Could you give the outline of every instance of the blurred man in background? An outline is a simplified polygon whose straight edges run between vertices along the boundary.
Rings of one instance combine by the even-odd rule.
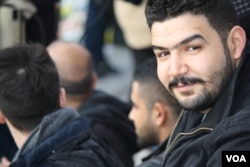
[[[181,108],[177,102],[167,91],[161,83],[158,78],[157,73],[157,64],[155,58],[146,61],[138,66],[135,71],[134,75],[134,79],[132,84],[131,99],[133,106],[129,114],[129,118],[134,122],[136,134],[137,134],[137,142],[139,147],[143,148],[151,146],[158,145],[155,151],[153,151],[150,155],[143,159],[143,163],[138,166],[143,167],[161,167],[163,163],[163,159],[164,151],[166,147],[169,136],[177,120],[179,114],[181,110]]]
[[[96,72],[95,74],[91,55],[88,50],[79,44],[75,43],[59,41],[56,41],[51,44],[47,48],[58,69],[60,78],[60,85],[65,88],[68,105],[76,109],[82,115],[84,115],[89,118],[91,127],[96,136],[103,139],[111,146],[118,156],[127,167],[133,166],[133,162],[132,157],[133,153],[137,151],[136,142],[136,136],[134,132],[134,127],[132,123],[127,117],[131,107],[130,105],[104,92],[96,90],[95,86],[97,79]]]

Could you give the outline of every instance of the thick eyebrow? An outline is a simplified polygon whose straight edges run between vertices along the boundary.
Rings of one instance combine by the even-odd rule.
[[[201,39],[207,43],[208,43],[206,39],[205,41],[205,38],[202,36],[198,34],[194,34],[196,35],[193,35],[189,37],[188,37],[175,45],[169,50],[171,50],[175,49],[192,41],[197,39]],[[167,50],[169,49],[164,47],[152,45],[152,49],[155,50]]]

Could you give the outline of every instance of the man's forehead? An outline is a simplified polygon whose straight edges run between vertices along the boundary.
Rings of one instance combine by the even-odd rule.
[[[151,31],[151,35],[152,33],[155,34],[157,37],[157,32],[161,32],[162,30],[166,30],[170,32],[172,31],[176,31],[189,28],[192,27],[197,27],[197,25],[200,25],[200,28],[202,25],[206,26],[210,26],[207,19],[204,15],[195,15],[190,13],[186,13],[179,16],[163,20],[164,21],[156,21],[152,24]]]
[[[204,39],[207,33],[208,35],[208,30],[212,28],[208,22],[203,15],[197,15],[185,14],[185,15],[174,18],[160,22],[156,22],[153,24],[151,29],[152,43],[153,46],[162,46],[162,47],[166,46],[171,47],[171,45],[175,45],[183,40],[184,40],[195,34],[203,37]],[[161,45],[164,43],[164,46]]]

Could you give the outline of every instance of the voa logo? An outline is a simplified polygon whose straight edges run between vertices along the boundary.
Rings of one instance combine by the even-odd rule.
[[[226,155],[226,158],[228,162],[247,162],[245,156],[243,155]]]

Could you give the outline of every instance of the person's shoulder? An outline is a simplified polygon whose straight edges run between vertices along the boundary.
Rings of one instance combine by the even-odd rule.
[[[114,166],[123,167],[123,165],[116,155],[108,145],[104,142],[98,138],[93,135],[91,135],[83,141],[76,140],[78,143],[77,149],[75,149],[71,150],[69,145],[69,149],[68,151],[60,152],[53,154],[48,158],[49,163],[53,165],[54,166],[66,167],[71,166],[79,166],[94,167],[98,166],[99,167]]]
[[[225,131],[230,130],[232,134],[235,131],[242,131],[244,128],[245,127],[250,131],[250,128],[248,128],[246,127],[250,126],[250,107],[249,107],[238,111],[234,114],[227,117],[221,120],[221,122],[213,129],[216,130],[221,131]],[[239,128],[240,127],[242,128]]]
[[[120,160],[110,146],[105,142],[99,138],[94,135],[91,135],[90,139],[83,144],[83,148],[82,150],[85,154],[87,156],[91,159],[90,163],[92,160],[99,161],[97,166],[117,166],[121,167],[123,166]],[[87,152],[85,149],[86,147],[89,148]],[[89,155],[89,150],[92,153],[90,154]]]
[[[208,147],[212,145],[214,146],[218,144],[219,144],[219,146],[224,149],[235,150],[245,149],[250,150],[250,135],[246,135],[246,134],[250,134],[250,114],[249,109],[245,109],[240,111],[233,115],[223,119],[213,130],[210,134],[206,144]],[[219,149],[217,148],[216,148],[214,149]]]
[[[233,115],[223,119],[220,123],[216,126],[203,143],[204,149],[209,155],[210,153],[209,159],[207,162],[207,166],[221,166],[222,161],[222,152],[225,151],[235,151],[250,150],[250,119],[250,115],[249,111],[250,110],[246,111],[243,110]]]
[[[119,115],[125,117],[127,117],[129,112],[131,108],[131,104],[127,102],[123,101],[116,97],[105,92],[96,90],[77,110],[78,110],[80,114],[89,115],[95,115],[95,117],[97,113],[100,114],[114,114],[114,112]],[[103,111],[107,111],[108,112],[103,112]]]

